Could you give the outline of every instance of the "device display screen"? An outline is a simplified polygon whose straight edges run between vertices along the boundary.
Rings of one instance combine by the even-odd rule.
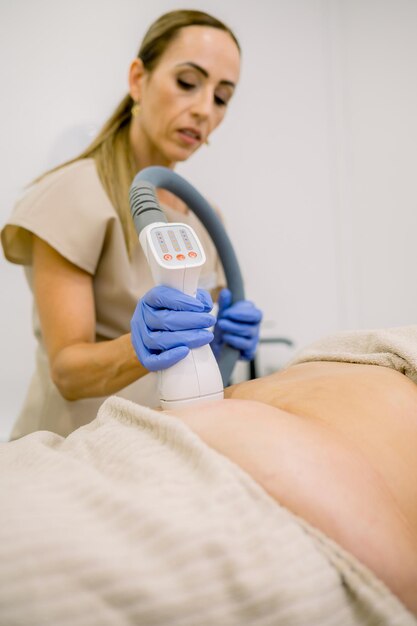
[[[173,266],[183,265],[185,261],[189,265],[198,265],[202,263],[203,258],[198,241],[191,228],[184,225],[167,224],[166,226],[159,226],[151,230],[151,236],[157,255],[164,265]]]

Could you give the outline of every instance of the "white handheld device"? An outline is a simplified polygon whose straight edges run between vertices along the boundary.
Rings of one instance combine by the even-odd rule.
[[[206,258],[203,248],[195,232],[190,226],[180,223],[153,222],[141,230],[139,238],[141,245],[149,264],[155,283],[165,285],[179,290],[194,297],[197,290],[200,272]],[[158,372],[160,402],[163,409],[175,409],[187,404],[204,402],[224,398],[222,377],[217,362],[209,345],[205,346],[191,350],[187,356],[176,364]]]

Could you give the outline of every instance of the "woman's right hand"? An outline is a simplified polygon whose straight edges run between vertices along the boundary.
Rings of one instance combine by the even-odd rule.
[[[131,321],[131,340],[137,356],[142,365],[151,371],[166,369],[183,359],[189,353],[190,349],[198,348],[209,343],[213,340],[213,333],[207,329],[214,325],[216,318],[210,314],[213,304],[210,294],[206,290],[198,289],[195,298],[175,289],[161,285],[151,289],[139,300]]]

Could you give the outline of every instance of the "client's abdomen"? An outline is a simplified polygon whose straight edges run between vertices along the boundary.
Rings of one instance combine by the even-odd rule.
[[[199,406],[198,411],[192,407],[171,412],[182,420],[210,446],[236,463],[248,473],[277,501],[321,530],[353,554],[373,571],[411,608],[417,612],[417,601],[411,606],[412,586],[417,584],[417,552],[415,541],[383,480],[361,451],[342,434],[323,421],[303,417],[263,403],[251,400],[228,399]]]

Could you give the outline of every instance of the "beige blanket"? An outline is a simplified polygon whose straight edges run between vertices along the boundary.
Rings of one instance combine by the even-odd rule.
[[[94,421],[65,438],[43,431],[0,446],[0,624],[7,626],[163,626],[348,626],[352,625],[416,626],[416,621],[378,579],[337,545],[277,504],[242,470],[207,446],[177,419],[114,397],[107,400]]]
[[[293,359],[289,365],[312,361],[336,361],[375,365],[389,367],[403,373],[417,383],[417,325],[371,330],[343,331],[321,339],[302,351]]]

